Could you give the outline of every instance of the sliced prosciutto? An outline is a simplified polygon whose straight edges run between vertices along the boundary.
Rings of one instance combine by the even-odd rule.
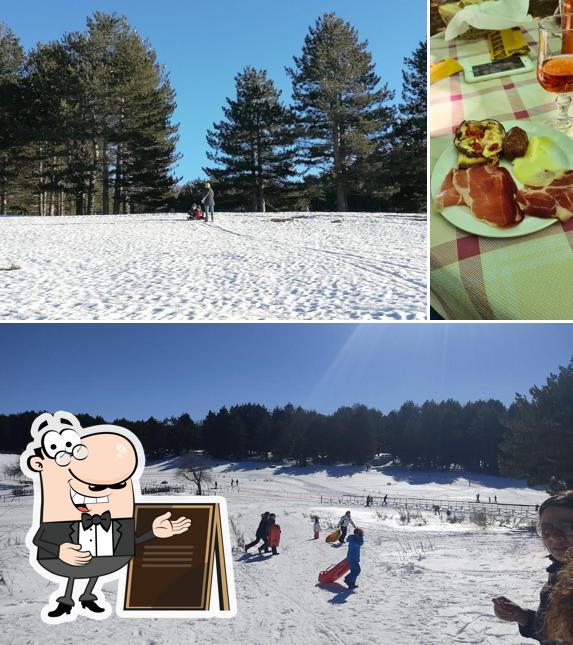
[[[523,219],[523,215],[516,201],[518,190],[514,181],[507,169],[488,165],[484,165],[463,169],[453,169],[445,179],[440,191],[436,198],[436,206],[440,211],[444,207],[461,204],[467,205],[476,217],[498,227],[507,227],[516,225]]]
[[[456,190],[453,184],[453,176],[454,170],[450,170],[448,174],[441,185],[439,193],[437,194],[434,202],[434,206],[436,210],[441,212],[444,208],[457,205],[463,205],[464,201],[460,194]]]
[[[556,218],[563,222],[568,221],[573,215],[573,170],[569,170],[554,179],[550,184],[539,187],[526,186],[517,193],[517,201],[521,208],[526,214],[543,218]]]

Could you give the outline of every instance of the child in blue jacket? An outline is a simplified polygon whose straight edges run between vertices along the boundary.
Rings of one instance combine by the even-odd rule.
[[[351,590],[357,587],[356,580],[361,571],[360,564],[360,550],[363,543],[363,530],[359,528],[355,528],[353,535],[349,536],[347,540],[348,546],[347,560],[350,566],[350,572],[345,576],[344,581]]]

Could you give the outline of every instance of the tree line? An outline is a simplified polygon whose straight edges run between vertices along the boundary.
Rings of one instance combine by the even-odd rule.
[[[326,13],[309,29],[300,55],[286,71],[292,82],[292,103],[287,106],[266,70],[248,66],[235,76],[235,95],[223,108],[224,119],[213,124],[206,137],[210,166],[202,169],[216,188],[219,210],[369,210],[403,212],[426,212],[426,44],[421,42],[411,57],[404,60],[402,102],[394,106],[394,93],[381,83],[366,42],[360,40],[357,30],[333,13]],[[181,186],[173,173],[179,128],[172,118],[176,106],[174,90],[150,43],[139,35],[123,16],[96,11],[87,21],[85,31],[65,34],[60,40],[37,45],[27,53],[8,26],[0,22],[0,213],[38,213],[42,215],[187,211],[203,192],[204,177]]]
[[[141,440],[149,459],[202,450],[216,459],[235,460],[259,458],[293,462],[301,465],[351,463],[362,465],[371,463],[377,454],[385,453],[402,466],[420,469],[447,470],[463,469],[524,479],[531,485],[548,484],[555,488],[573,486],[573,361],[548,378],[545,385],[532,387],[528,396],[518,395],[509,407],[496,400],[461,403],[454,400],[419,404],[409,401],[387,414],[364,405],[344,406],[332,414],[324,414],[288,404],[271,410],[260,404],[247,403],[209,412],[202,421],[196,422],[187,413],[162,420],[152,418],[136,421],[117,419],[112,422],[134,432]],[[40,412],[28,412],[0,416],[0,444],[5,452],[21,452],[30,440],[29,431],[33,420]],[[106,422],[102,418],[78,413],[78,418],[84,427]]]

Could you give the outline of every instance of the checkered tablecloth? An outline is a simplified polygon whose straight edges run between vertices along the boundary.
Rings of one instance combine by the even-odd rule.
[[[430,209],[430,267],[431,305],[446,319],[573,319],[573,219],[565,224],[557,223],[535,234],[503,240],[470,235],[452,226],[438,213]],[[545,121],[549,113],[555,112],[555,96],[542,89],[536,80],[535,71],[472,84],[465,83],[462,72],[430,85],[430,170],[445,149],[452,143],[454,130],[462,120],[492,118],[502,121],[524,119]],[[449,57],[457,59],[463,66],[464,60],[488,52],[488,40],[465,41],[457,39],[447,43],[440,34],[431,39],[431,57],[433,62]],[[532,23],[522,30],[526,40],[532,48],[531,57],[535,62],[537,54],[537,24]]]

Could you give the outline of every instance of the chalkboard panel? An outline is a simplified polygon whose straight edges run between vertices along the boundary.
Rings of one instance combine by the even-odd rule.
[[[135,557],[131,560],[128,570],[124,610],[166,610],[209,611],[214,565],[217,569],[219,609],[223,611],[229,610],[229,594],[224,554],[220,511],[218,503],[198,503],[192,504],[170,503],[137,503],[135,509],[135,521],[136,535],[142,535],[151,529],[152,523],[157,516],[170,510],[172,521],[182,516],[192,519],[191,527],[187,532],[164,539],[155,538],[136,547]]]

